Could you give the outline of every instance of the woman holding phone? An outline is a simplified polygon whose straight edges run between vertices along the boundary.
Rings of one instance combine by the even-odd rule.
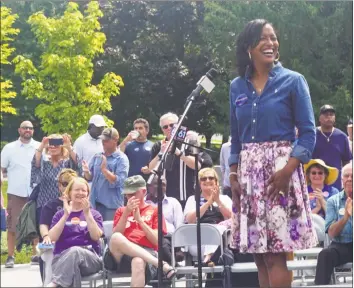
[[[61,135],[59,134],[54,134],[43,138],[41,144],[36,150],[36,152],[32,161],[31,180],[31,186],[33,189],[36,185],[40,185],[38,196],[36,200],[37,204],[37,223],[39,226],[39,220],[41,215],[42,207],[49,201],[59,197],[58,182],[58,175],[63,168],[70,168],[78,172],[78,175],[81,175],[76,154],[72,149],[70,136],[66,134]],[[42,241],[41,236],[39,241]]]
[[[231,155],[229,160],[230,170],[229,174],[233,199],[232,234],[231,247],[243,253],[253,253],[258,270],[259,282],[260,287],[291,287],[291,273],[288,272],[286,259],[287,253],[316,246],[317,238],[312,224],[309,200],[302,164],[309,162],[315,145],[315,124],[309,88],[305,79],[301,74],[283,67],[279,61],[279,42],[273,25],[263,19],[256,19],[248,23],[238,37],[236,52],[239,77],[233,80],[230,86]],[[298,142],[292,145],[295,139],[295,127],[298,128]]]

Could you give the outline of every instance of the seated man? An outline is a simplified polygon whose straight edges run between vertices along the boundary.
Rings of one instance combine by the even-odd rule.
[[[353,209],[352,205],[353,189],[353,173],[352,162],[343,167],[342,172],[342,181],[344,190],[339,193],[332,196],[327,202],[326,225],[326,231],[333,240],[332,241],[328,248],[324,249],[319,253],[316,271],[315,284],[318,285],[326,285],[330,283],[331,276],[335,267],[353,261],[353,257],[352,214]]]
[[[165,178],[162,178],[162,190],[164,197],[162,202],[163,206],[163,214],[166,221],[167,229],[167,235],[164,237],[162,250],[163,256],[163,260],[171,264],[171,237],[174,232],[184,221],[184,217],[181,204],[179,202],[176,198],[166,196],[166,182]],[[158,203],[158,185],[157,181],[158,177],[155,177],[151,184],[148,187],[148,193],[145,202],[150,205],[156,207]],[[183,253],[178,252],[176,256],[176,261],[178,262],[183,260]]]
[[[137,175],[125,179],[123,194],[128,198],[127,206],[118,208],[114,217],[113,234],[110,241],[109,247],[110,251],[118,264],[118,272],[127,273],[131,273],[131,287],[144,287],[146,283],[155,278],[157,274],[158,260],[157,256],[158,244],[158,213],[157,208],[145,203],[144,198],[147,190],[145,181],[142,176]],[[163,265],[163,270],[166,278],[170,280],[175,276],[176,272],[166,261]],[[162,230],[166,235],[166,226],[164,218]]]

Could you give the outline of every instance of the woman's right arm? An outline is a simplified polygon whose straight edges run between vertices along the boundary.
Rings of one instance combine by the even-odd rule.
[[[56,242],[60,237],[62,233],[65,226],[66,220],[68,219],[69,215],[70,214],[64,213],[57,223],[49,230],[49,233],[48,233],[51,240],[51,241]],[[55,216],[53,219],[53,223],[55,220]]]
[[[43,151],[48,143],[49,139],[48,137],[44,137],[40,145],[35,151],[35,163],[34,163],[36,168],[40,168],[41,166],[41,159]]]

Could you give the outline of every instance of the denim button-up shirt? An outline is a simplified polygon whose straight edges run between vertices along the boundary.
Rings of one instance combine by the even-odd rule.
[[[339,193],[334,195],[328,199],[327,204],[326,216],[325,221],[326,221],[325,228],[327,234],[330,227],[334,223],[340,220],[344,217],[345,209],[345,205],[347,197],[344,190]],[[353,237],[352,230],[353,226],[352,219],[351,215],[348,220],[340,234],[336,237],[332,239],[334,242],[341,243],[349,243],[353,242]]]
[[[313,110],[308,86],[304,77],[300,74],[285,68],[279,62],[269,73],[268,80],[261,95],[257,96],[255,89],[250,79],[251,75],[249,69],[246,73],[245,77],[239,77],[233,80],[230,86],[230,116],[231,134],[232,138],[231,153],[229,160],[229,165],[237,164],[239,160],[239,154],[244,143],[257,143],[273,141],[287,141],[294,142],[295,138],[295,127],[297,127],[299,132],[298,140],[294,147],[290,156],[299,159],[302,163],[306,163],[310,160],[315,144],[315,124]]]
[[[91,188],[90,201],[93,208],[95,208],[95,202],[99,202],[109,209],[116,209],[124,205],[124,197],[122,193],[124,186],[124,182],[127,177],[129,169],[129,161],[126,155],[119,151],[115,151],[111,156],[106,156],[107,162],[107,169],[111,172],[116,175],[116,180],[114,183],[110,183],[103,174],[101,170],[102,159],[101,156],[104,153],[99,153],[94,156],[91,160],[89,166],[90,172],[92,176],[92,184]]]

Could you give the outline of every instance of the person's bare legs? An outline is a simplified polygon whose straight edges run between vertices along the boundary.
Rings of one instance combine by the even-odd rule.
[[[115,257],[115,259],[119,262],[122,256],[123,255],[127,255],[133,258],[138,257],[150,264],[158,268],[158,259],[152,255],[143,248],[136,244],[129,241],[125,236],[117,232],[112,235],[109,246],[111,252]],[[171,268],[169,264],[164,264],[163,267],[164,272],[168,272]]]
[[[7,234],[7,240],[8,252],[8,256],[14,257],[15,243],[16,238],[15,237],[15,232],[12,232],[8,231]]]
[[[144,287],[145,285],[145,271],[146,263],[143,259],[138,257],[134,257],[132,260],[131,265],[131,287]]]
[[[270,286],[269,277],[267,267],[263,257],[264,254],[253,254],[256,265],[257,265],[258,271],[259,284],[260,288],[269,288]]]
[[[39,238],[37,238],[33,240],[32,248],[32,252],[33,256],[36,256],[37,255],[37,251],[36,247],[39,242]]]
[[[288,270],[287,268],[286,257],[286,253],[266,253],[263,257],[265,263],[267,267],[269,277],[270,287],[274,288],[283,287],[281,288],[286,288],[291,287],[291,274]]]

